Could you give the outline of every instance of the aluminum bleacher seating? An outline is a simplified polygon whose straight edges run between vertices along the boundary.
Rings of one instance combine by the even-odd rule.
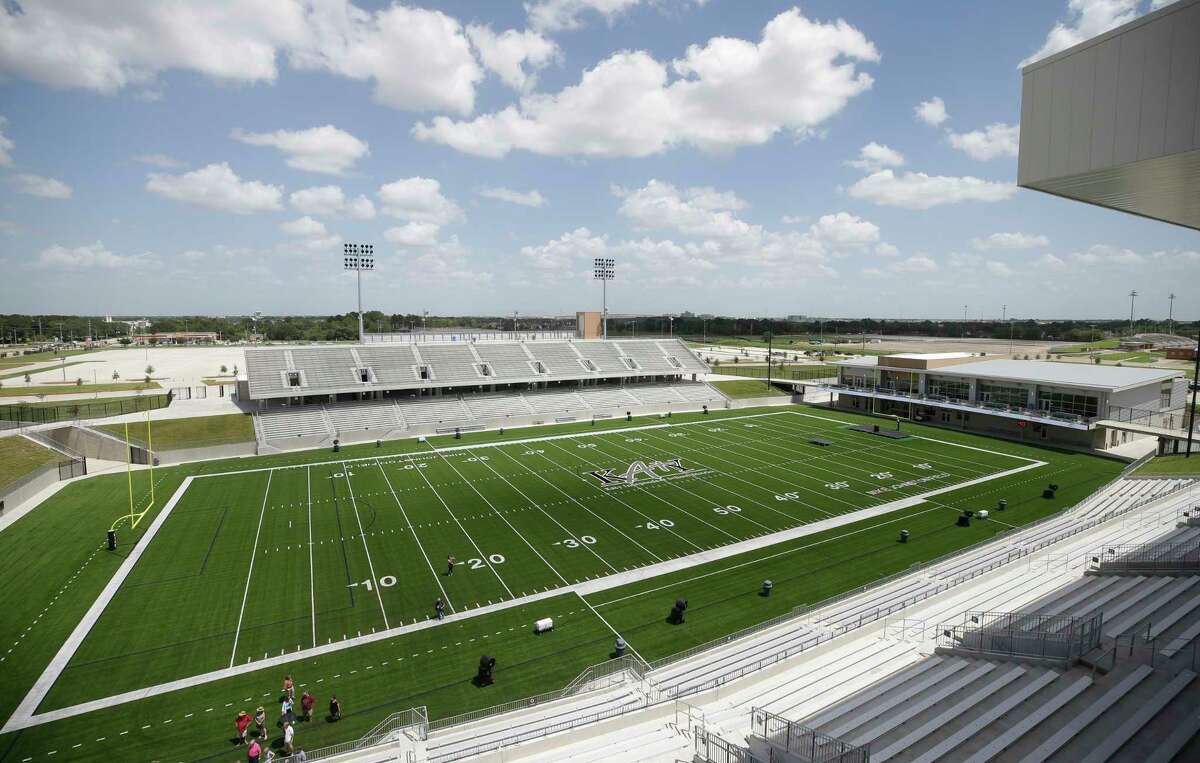
[[[407,345],[384,345],[380,346],[364,345],[357,348],[357,354],[364,365],[372,369],[378,384],[382,385],[395,384],[406,384],[418,381],[418,377],[413,367],[418,363],[411,347]]]
[[[481,359],[490,365],[498,381],[530,379],[538,376],[534,371],[529,358],[524,349],[524,345],[517,343],[484,343],[475,344],[476,351]]]
[[[676,358],[682,365],[684,370],[690,372],[705,373],[709,370],[685,344],[682,340],[671,340],[667,341],[659,341],[658,345],[665,355]]]
[[[680,366],[673,366],[666,359],[665,354],[655,341],[623,340],[617,344],[625,356],[632,358],[637,362],[638,370],[655,373],[682,373],[684,369]]]
[[[574,348],[585,358],[591,361],[600,373],[623,374],[628,374],[632,371],[620,360],[621,356],[617,348],[613,343],[601,341],[578,341],[573,343]]]
[[[671,403],[680,403],[685,401],[678,392],[674,386],[667,385],[657,386],[643,387],[628,387],[627,391],[642,404]]]
[[[472,416],[478,419],[502,419],[514,416],[527,416],[532,413],[523,396],[519,394],[498,396],[464,396],[463,401]]]
[[[409,427],[414,427],[428,425],[463,425],[469,423],[472,419],[471,414],[457,397],[445,397],[441,398],[419,398],[399,405],[401,413]]]
[[[354,372],[357,364],[350,349],[324,347],[317,349],[296,348],[290,351],[296,369],[305,371],[306,387],[346,388],[362,384]]]
[[[289,368],[285,351],[281,349],[264,349],[246,353],[247,376],[252,397],[282,393],[288,390],[281,372],[287,371]]]
[[[327,417],[335,432],[340,433],[354,431],[373,431],[383,433],[401,428],[402,424],[397,416],[395,403],[390,400],[374,400],[370,401],[345,403],[325,406]]]
[[[592,410],[623,409],[640,404],[638,400],[628,393],[624,388],[612,386],[582,387],[577,393]]]
[[[300,437],[325,436],[333,436],[333,432],[326,418],[325,412],[321,406],[307,406],[276,409],[265,411],[259,414],[261,428],[265,440],[269,443],[273,441],[284,441]]]
[[[535,359],[544,365],[550,377],[578,377],[593,373],[584,368],[580,361],[580,355],[573,349],[572,344],[565,342],[538,342],[528,344],[528,349]]]
[[[586,411],[588,408],[582,397],[575,391],[562,391],[553,390],[549,391],[523,393],[526,402],[533,413],[564,415]]]
[[[474,383],[483,384],[495,382],[483,376],[476,370],[477,361],[469,346],[461,344],[442,344],[440,345],[423,345],[418,348],[422,358],[431,368],[436,382],[447,384]]]

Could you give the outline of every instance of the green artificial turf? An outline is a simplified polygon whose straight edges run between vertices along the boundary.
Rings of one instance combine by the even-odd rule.
[[[879,420],[839,412],[792,407],[613,420],[396,442],[250,459],[236,459],[155,470],[160,507],[187,475],[234,473],[195,479],[43,703],[42,711],[234,665],[251,665],[248,674],[0,737],[0,761],[55,751],[97,759],[114,751],[92,740],[125,730],[130,757],[200,759],[226,754],[233,702],[276,691],[283,669],[253,672],[254,661],[430,618],[435,597],[447,595],[453,611],[466,611],[720,546],[1026,464],[1031,457],[1047,465],[942,494],[926,504],[590,596],[590,600],[645,659],[655,659],[732,632],[971,543],[1069,506],[1120,471],[1118,462],[917,425],[904,428],[929,439],[892,440],[845,429],[846,424]],[[0,572],[6,580],[0,638],[22,643],[0,670],[0,716],[10,713],[113,572],[131,537],[116,554],[98,550],[108,525],[129,507],[122,475],[78,482],[0,535]],[[596,622],[553,642],[516,636],[535,616],[581,614],[578,598],[564,613],[533,604],[483,617],[514,618],[491,637],[513,632],[515,641],[489,642],[503,666],[520,664],[495,694],[464,684],[479,656],[439,627],[411,634],[448,658],[403,675],[379,670],[386,653],[366,645],[333,652],[293,672],[338,679],[355,724],[303,726],[300,739],[306,746],[350,739],[392,711],[427,703],[435,717],[560,687],[606,652],[612,635]],[[589,471],[673,458],[702,474],[606,491]],[[959,508],[991,508],[1003,496],[1009,509],[969,528],[953,527]],[[670,627],[663,620],[677,595],[692,601],[686,625]],[[1056,500],[1040,499],[1041,487],[1052,480],[1061,486]],[[489,444],[497,446],[433,454],[435,447]],[[777,583],[770,599],[757,594],[767,576]],[[148,486],[149,473],[135,472],[139,497]],[[906,546],[895,542],[900,525],[913,533]],[[448,553],[459,560],[453,576],[444,575]],[[826,448],[808,442],[816,436],[833,442]],[[566,439],[524,439],[595,433]]]
[[[0,439],[0,490],[46,464],[54,463],[64,458],[59,454],[21,436],[7,436]]]
[[[748,398],[785,396],[789,394],[773,386],[767,385],[765,381],[745,380],[747,381],[723,381],[711,382],[712,386],[718,388],[722,393],[731,398]]]
[[[143,421],[129,423],[128,430],[130,438],[144,443],[151,442],[155,450],[168,450],[254,441],[255,437],[252,417],[244,414],[225,415],[151,421],[147,432],[147,423]],[[97,427],[124,439],[126,430],[125,424],[110,424]]]
[[[1140,477],[1155,476],[1171,477],[1192,476],[1200,476],[1200,443],[1194,443],[1192,457],[1176,454],[1156,456],[1136,470],[1132,476]]]
[[[42,384],[29,386],[0,388],[0,397],[34,396],[40,394],[49,396],[90,393],[132,391],[155,389],[160,389],[158,382],[121,382],[78,385],[72,382],[53,384]]]

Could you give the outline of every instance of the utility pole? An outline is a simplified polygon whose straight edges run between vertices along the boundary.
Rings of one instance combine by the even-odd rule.
[[[1135,290],[1131,290],[1128,296],[1129,296],[1131,301],[1130,320],[1130,336],[1134,335],[1134,307],[1136,298],[1139,293]]]
[[[767,371],[767,380],[766,382],[768,390],[771,386],[772,381],[773,335],[773,328],[772,323],[768,320],[767,332],[768,340]]]
[[[1197,415],[1197,391],[1200,390],[1200,329],[1197,330],[1197,349],[1195,361],[1195,366],[1192,390],[1189,430],[1185,459],[1191,455]]]

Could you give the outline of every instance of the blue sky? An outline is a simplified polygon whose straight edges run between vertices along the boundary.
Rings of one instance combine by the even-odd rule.
[[[600,288],[589,280],[592,256],[614,256],[619,274],[609,293],[612,311],[905,317],[1000,316],[1100,318],[1128,314],[1128,290],[1139,289],[1139,315],[1165,317],[1172,289],[1177,317],[1200,318],[1195,290],[1200,258],[1195,232],[1014,188],[1021,62],[1083,40],[1151,9],[1151,0],[1046,0],[995,2],[775,2],[767,0],[546,0],[393,4],[334,0],[138,1],[100,8],[71,0],[8,1],[0,23],[0,312],[173,313],[327,313],[353,309],[354,282],[339,269],[343,241],[375,243],[379,270],[365,281],[365,305],[390,312],[481,313],[565,313],[597,307]]]

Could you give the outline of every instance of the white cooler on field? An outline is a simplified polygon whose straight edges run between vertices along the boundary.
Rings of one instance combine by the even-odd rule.
[[[553,629],[553,618],[547,617],[536,621],[534,625],[534,633],[540,633],[545,632]]]

